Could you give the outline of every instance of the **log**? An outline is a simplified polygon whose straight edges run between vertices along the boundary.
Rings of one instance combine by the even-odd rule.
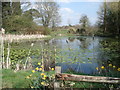
[[[91,82],[105,83],[113,83],[120,84],[120,78],[110,77],[94,76],[82,75],[66,74],[57,73],[56,76],[57,80],[61,80],[70,81],[78,81]]]

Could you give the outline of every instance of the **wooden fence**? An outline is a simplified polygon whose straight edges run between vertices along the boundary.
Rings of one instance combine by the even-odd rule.
[[[56,66],[55,68],[56,74],[55,72],[56,76],[56,80],[72,81],[77,81],[86,82],[90,82],[103,83],[107,83],[120,84],[120,78],[110,77],[95,76],[82,75],[78,75],[70,74],[61,73],[61,67],[60,66]],[[59,88],[60,85],[59,82],[56,81],[54,85],[54,87]]]

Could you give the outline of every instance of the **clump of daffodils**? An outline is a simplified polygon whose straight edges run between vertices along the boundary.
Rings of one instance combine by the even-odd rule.
[[[113,72],[120,72],[120,68],[116,66],[115,65],[110,63],[111,64],[109,64],[105,66],[101,66],[94,68],[98,71],[99,75],[101,72],[103,75],[102,71],[106,71],[107,73],[108,74],[114,76],[116,74],[111,72],[113,69]]]
[[[45,72],[44,70],[44,66],[40,63],[38,61],[37,66],[34,70],[30,71],[33,73],[31,74],[39,73],[39,76],[34,78],[34,80],[32,80],[33,82],[32,81],[33,85],[32,83],[31,88],[35,88],[47,86],[48,87],[53,87],[54,86],[53,83],[54,85],[55,75],[52,73],[48,73],[51,72],[52,72],[56,69],[49,67],[50,72],[49,70],[49,72]],[[25,77],[28,79],[31,79],[29,78],[33,75],[30,75]]]

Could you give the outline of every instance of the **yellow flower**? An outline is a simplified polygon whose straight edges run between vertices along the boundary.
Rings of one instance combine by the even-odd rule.
[[[42,68],[39,68],[40,71],[42,71]]]
[[[113,68],[116,68],[116,66],[113,66]]]
[[[44,79],[45,78],[48,76],[44,75]]]
[[[43,73],[41,73],[41,75],[46,75]]]
[[[101,69],[104,69],[106,67],[102,66],[101,65]]]
[[[42,85],[45,85],[45,82],[41,82]]]
[[[36,69],[37,70],[39,70],[38,66]]]
[[[116,69],[119,71],[120,71],[120,68]]]
[[[96,67],[96,70],[98,70],[98,67]]]
[[[27,76],[26,78],[29,79],[31,77]]]
[[[31,73],[30,78],[32,75]]]
[[[32,70],[33,74],[35,71],[36,70]]]
[[[38,63],[39,66],[41,63]]]
[[[50,69],[53,71],[54,71],[54,68]]]
[[[43,68],[45,66],[42,65],[41,67]]]
[[[31,88],[34,88],[32,85]]]
[[[43,77],[42,79],[45,80],[47,78]]]
[[[112,64],[109,64],[109,66],[112,66]]]

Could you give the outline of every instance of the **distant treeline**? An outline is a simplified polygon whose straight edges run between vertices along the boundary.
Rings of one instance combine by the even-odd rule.
[[[6,32],[7,33],[26,34],[39,34],[37,33],[46,34],[50,34],[51,30],[57,30],[57,28],[56,28],[59,24],[61,22],[59,12],[59,5],[55,2],[35,2],[34,4],[30,2],[21,2],[23,3],[18,2],[14,2],[10,1],[12,2],[2,2],[0,5],[0,8],[2,5],[2,27],[5,28]],[[120,1],[118,2],[103,2],[103,3],[97,13],[98,13],[98,20],[95,25],[91,25],[88,17],[85,15],[82,16],[79,21],[79,26],[77,32],[78,34],[82,34],[82,33],[87,35],[90,34],[92,35],[93,34],[101,36],[113,36],[120,35]],[[70,29],[74,32],[76,30]],[[71,27],[70,23],[69,26],[70,27]],[[47,0],[43,0],[45,1]]]

